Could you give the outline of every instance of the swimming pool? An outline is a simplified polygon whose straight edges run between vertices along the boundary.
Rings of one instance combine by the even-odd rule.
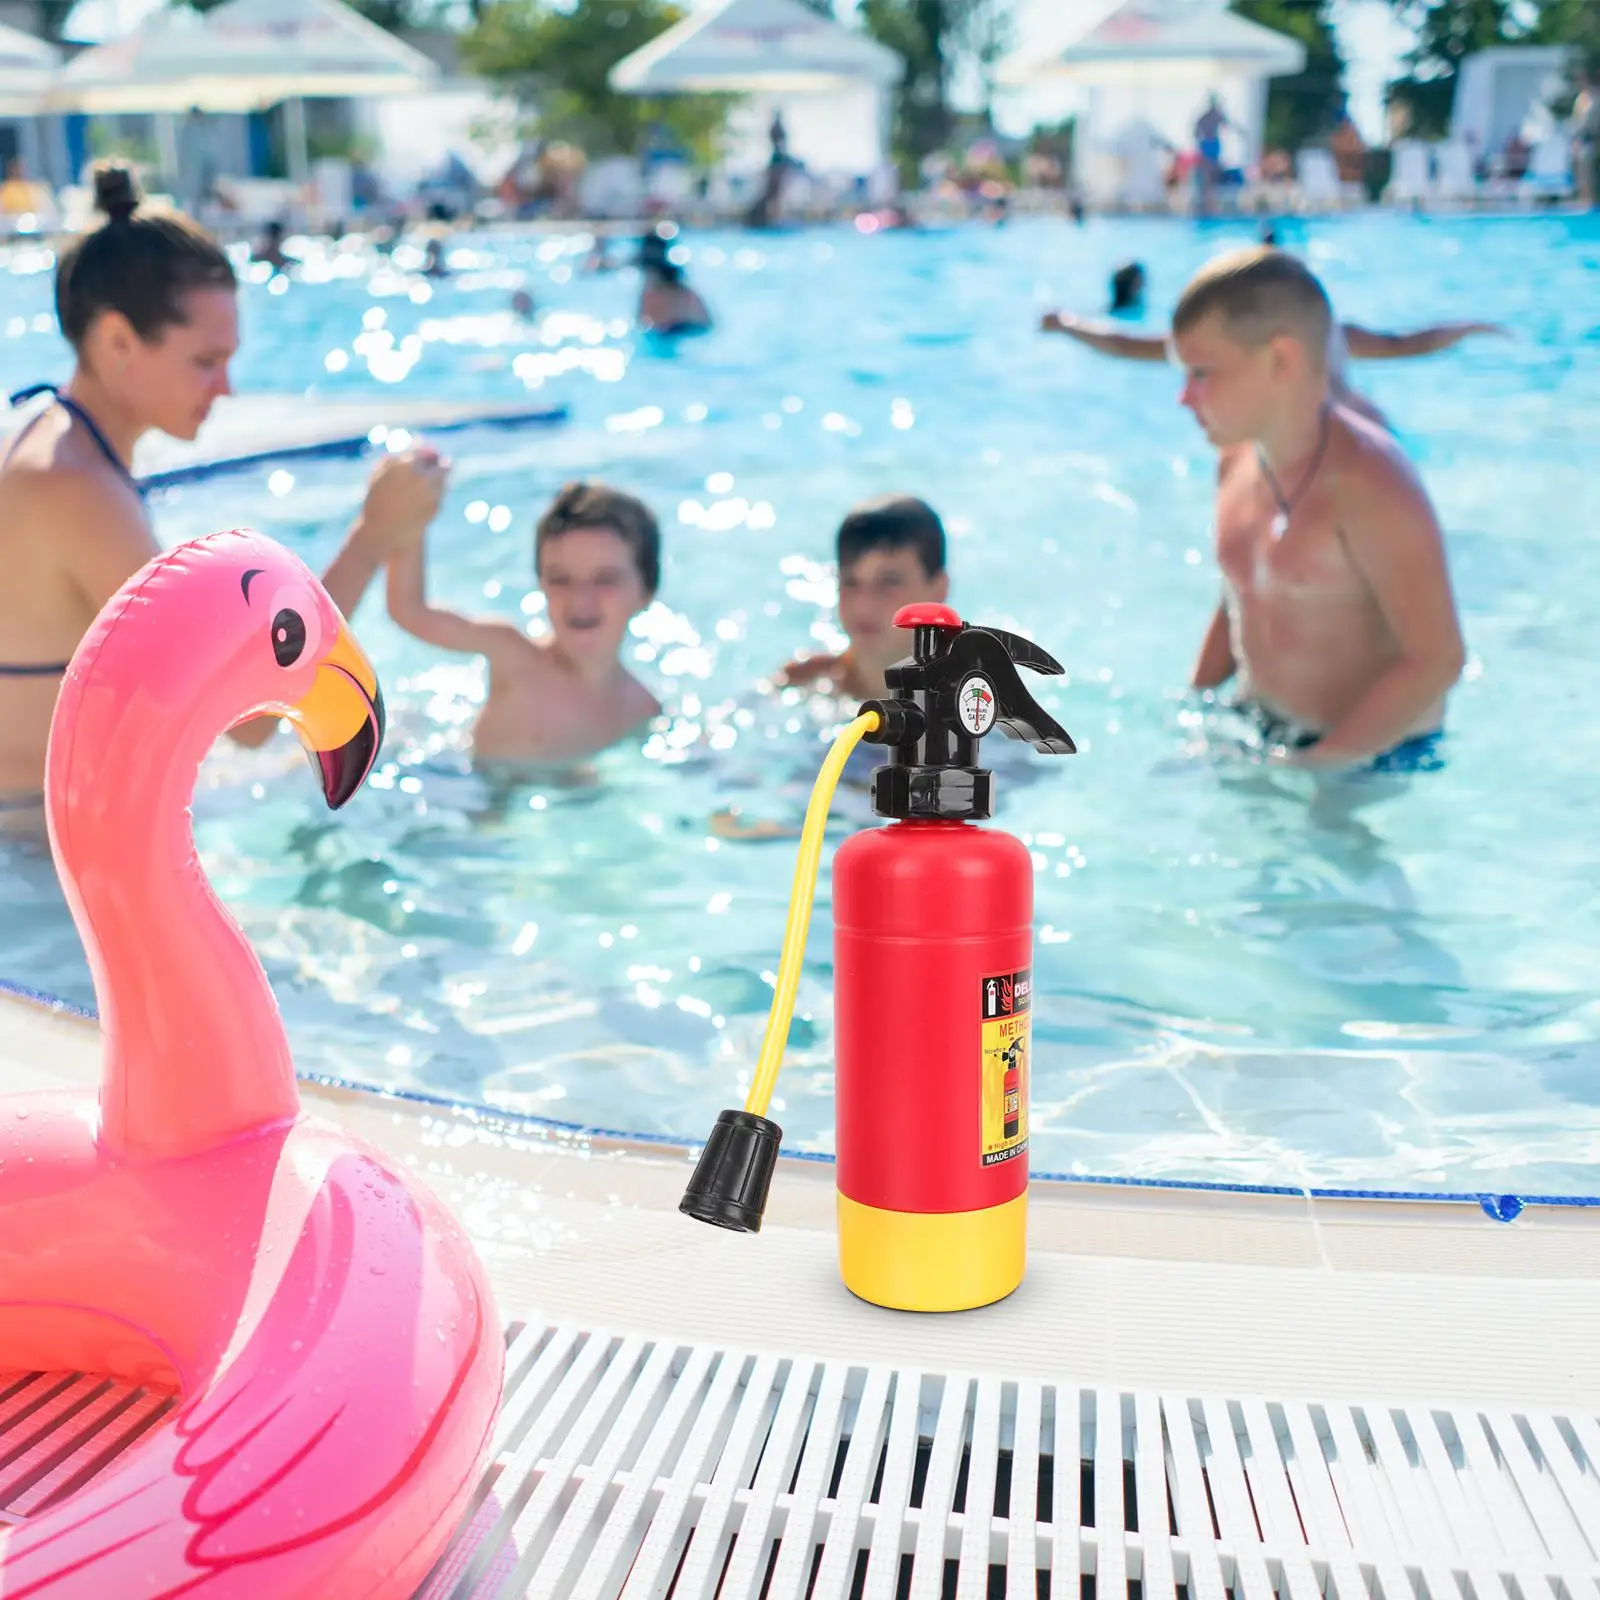
[[[580,244],[482,238],[424,304],[412,279],[363,276],[249,292],[240,387],[283,390],[311,372],[316,392],[569,402],[565,430],[452,438],[456,478],[435,536],[434,588],[452,601],[529,612],[532,517],[565,476],[603,473],[644,495],[662,515],[667,553],[661,602],[639,625],[640,670],[664,688],[674,715],[643,753],[608,753],[591,771],[497,792],[464,768],[458,732],[482,686],[474,663],[438,659],[392,629],[374,596],[355,618],[396,714],[374,790],[336,818],[323,813],[292,746],[220,755],[197,802],[197,837],[214,880],[267,959],[303,1069],[478,1099],[566,1120],[700,1137],[753,1061],[778,953],[793,845],[735,845],[708,837],[709,812],[732,798],[776,817],[797,812],[825,735],[806,709],[749,700],[750,683],[801,644],[829,641],[831,530],[852,500],[891,488],[924,494],[951,529],[954,601],[966,617],[1014,626],[1065,661],[1067,681],[1035,685],[1083,748],[1067,762],[1006,755],[1000,823],[1027,839],[1038,870],[1035,1170],[1302,1185],[1592,1195],[1600,1146],[1600,855],[1586,817],[1600,745],[1589,704],[1600,647],[1600,587],[1583,487],[1600,421],[1600,226],[1593,218],[1436,221],[1374,217],[1314,224],[1295,240],[1325,275],[1343,314],[1379,327],[1470,315],[1508,322],[1517,338],[1357,375],[1403,430],[1445,519],[1472,663],[1454,703],[1445,770],[1406,782],[1325,789],[1202,744],[1179,691],[1216,588],[1207,543],[1209,457],[1165,370],[1119,366],[1032,332],[1041,305],[1097,306],[1110,266],[1135,254],[1149,264],[1158,317],[1198,261],[1246,231],[1162,222],[1022,223],[1001,232],[695,238],[690,271],[722,319],[717,333],[673,351],[640,345],[626,325],[634,287],[624,277],[556,280]],[[155,509],[164,538],[253,521],[318,561],[358,502],[361,472],[328,463],[165,491]],[[793,1144],[828,1149],[831,1119],[827,916],[819,913],[777,1115]],[[0,975],[67,996],[86,994],[80,961],[37,873],[10,848],[14,908],[0,920]],[[59,347],[30,321],[48,302],[46,278],[11,278],[25,331],[0,338],[0,380],[59,374]],[[518,330],[502,311],[521,272],[557,320]]]

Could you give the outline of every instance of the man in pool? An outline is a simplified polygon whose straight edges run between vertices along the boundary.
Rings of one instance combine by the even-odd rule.
[[[946,601],[949,586],[945,563],[945,532],[936,512],[922,500],[907,496],[887,496],[860,503],[845,516],[836,536],[840,624],[850,643],[839,655],[800,656],[781,670],[776,679],[778,687],[800,686],[859,700],[887,695],[884,670],[910,653],[910,633],[892,626],[897,609],[912,603]]]
[[[1391,437],[1339,401],[1327,368],[1332,311],[1320,281],[1293,255],[1258,247],[1208,263],[1186,288],[1173,315],[1174,344],[1186,378],[1181,398],[1220,453],[1214,527],[1224,589],[1193,670],[1191,687],[1207,691],[1238,677],[1238,707],[1255,720],[1263,741],[1280,759],[1318,769],[1404,768],[1426,763],[1442,729],[1446,698],[1463,668],[1464,650],[1439,526],[1425,489]]]
[[[639,500],[603,484],[576,482],[563,487],[537,524],[533,564],[547,600],[548,635],[535,641],[510,619],[470,617],[427,601],[424,540],[420,531],[391,558],[387,588],[390,616],[413,636],[444,650],[485,656],[489,672],[488,695],[473,732],[474,755],[480,762],[512,766],[572,763],[615,744],[660,712],[656,698],[621,665],[620,654],[631,619],[652,602],[660,581],[660,544],[657,520]]]

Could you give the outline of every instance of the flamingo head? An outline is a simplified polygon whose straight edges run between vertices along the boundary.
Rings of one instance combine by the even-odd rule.
[[[356,793],[376,762],[384,727],[383,703],[375,672],[325,588],[300,559],[272,539],[246,529],[214,533],[163,552],[127,581],[84,636],[67,672],[52,724],[46,786],[53,835],[61,846],[92,835],[118,857],[131,808],[146,807],[150,816],[184,812],[202,758],[221,731],[266,713],[285,717],[306,747],[329,807],[340,808]]]
[[[248,684],[254,711],[277,711],[291,724],[308,753],[329,807],[342,807],[362,785],[376,761],[384,731],[384,702],[374,669],[322,584],[296,556],[269,540],[245,532],[234,536],[244,547],[237,552],[237,604],[243,610],[242,647],[235,658],[239,688]]]

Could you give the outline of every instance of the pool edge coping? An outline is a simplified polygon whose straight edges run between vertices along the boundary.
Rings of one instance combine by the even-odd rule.
[[[1247,1183],[1032,1171],[1029,1182],[1061,1188],[1149,1191],[1160,1193],[1234,1195],[1274,1199],[1474,1207],[1496,1222],[1511,1223],[1525,1210],[1536,1207],[1574,1211],[1600,1210],[1600,1196],[1524,1194],[1493,1192],[1401,1190]],[[692,1156],[704,1147],[704,1139],[561,1120],[486,1101],[467,1100],[428,1090],[365,1082],[334,1074],[296,1070],[298,1080],[321,1090],[428,1109],[485,1126],[535,1135],[559,1147],[580,1144],[621,1153]],[[99,1026],[97,1013],[76,1003],[0,977],[0,1002],[16,1003],[78,1026]],[[779,1154],[786,1160],[821,1168],[835,1166],[835,1155],[783,1146]]]

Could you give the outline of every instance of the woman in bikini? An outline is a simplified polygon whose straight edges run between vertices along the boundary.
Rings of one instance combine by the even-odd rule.
[[[46,397],[0,458],[0,694],[0,828],[42,823],[42,792],[49,727],[63,674],[76,647],[109,597],[159,550],[130,466],[137,439],[153,428],[181,439],[194,439],[216,400],[229,392],[228,367],[237,345],[236,281],[228,259],[213,237],[182,214],[144,211],[133,176],[124,166],[104,165],[95,174],[96,204],[107,220],[66,247],[58,260],[55,293],[59,324],[77,359],[65,389],[43,385],[11,398]],[[386,458],[371,479],[363,511],[322,581],[344,613],[352,611],[392,549],[435,514],[444,476],[436,457],[421,454]],[[275,731],[272,718],[234,729],[234,739],[255,746]]]

